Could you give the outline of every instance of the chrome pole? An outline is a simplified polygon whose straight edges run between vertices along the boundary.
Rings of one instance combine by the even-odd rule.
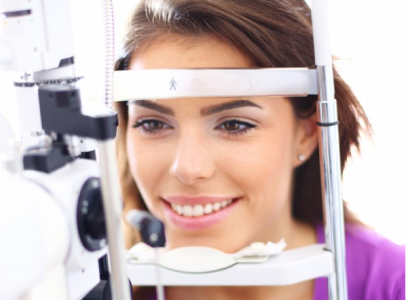
[[[101,172],[101,183],[104,212],[106,221],[107,236],[112,285],[112,300],[131,300],[129,283],[126,270],[125,251],[124,235],[121,226],[122,206],[122,202],[120,198],[118,170],[116,160],[114,140],[99,141],[99,157]],[[105,49],[105,103],[108,109],[112,111],[113,96],[114,90],[114,13],[112,0],[103,0],[103,8],[104,14],[106,42]]]
[[[130,300],[130,292],[129,283],[126,270],[124,236],[121,226],[122,204],[119,194],[118,172],[115,157],[115,153],[114,140],[109,140],[105,141],[98,141],[101,172],[101,182],[103,205],[106,222],[109,256],[111,269],[112,291],[113,300]]]
[[[330,276],[328,280],[329,284],[329,300],[348,300],[347,287],[345,257],[345,236],[343,210],[343,204],[341,194],[341,177],[340,154],[337,109],[336,99],[326,100],[325,96],[327,91],[328,81],[333,82],[327,79],[332,76],[332,68],[326,68],[323,66],[317,66],[320,88],[318,107],[319,141],[321,174],[323,203],[325,223],[325,230],[326,246],[333,254],[335,273]]]
[[[334,273],[328,277],[329,295],[329,300],[348,300],[345,252],[345,233],[344,224],[343,203],[341,195],[341,169],[339,139],[338,122],[337,103],[334,97],[334,80],[330,47],[329,34],[328,0],[312,0],[312,16],[315,56],[317,68],[319,97],[317,105],[317,116],[319,128],[319,146],[322,190],[325,230],[326,248],[331,251],[333,255]]]

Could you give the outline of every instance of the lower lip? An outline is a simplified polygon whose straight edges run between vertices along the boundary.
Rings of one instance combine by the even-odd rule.
[[[235,199],[232,203],[216,212],[210,214],[197,217],[188,217],[182,216],[176,213],[172,210],[171,206],[168,202],[164,201],[164,206],[166,215],[173,224],[178,227],[184,230],[190,231],[194,231],[206,229],[224,220],[236,206],[240,199]]]

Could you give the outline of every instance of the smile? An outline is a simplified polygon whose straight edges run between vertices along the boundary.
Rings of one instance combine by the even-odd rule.
[[[190,197],[177,196],[173,197],[163,198],[164,202],[164,208],[166,216],[170,222],[179,228],[187,231],[194,230],[203,230],[223,221],[234,209],[237,206],[241,199],[240,197],[236,198],[226,197]]]
[[[204,215],[208,215],[216,212],[226,207],[231,204],[233,200],[229,199],[230,200],[226,200],[219,202],[203,204],[189,205],[171,204],[171,207],[173,211],[179,215],[187,217],[199,217]]]

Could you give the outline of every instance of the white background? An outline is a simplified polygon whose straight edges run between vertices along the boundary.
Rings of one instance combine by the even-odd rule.
[[[372,226],[395,242],[404,244],[406,239],[405,210],[406,194],[405,190],[406,180],[406,127],[405,123],[406,117],[406,57],[406,2],[401,0],[374,1],[354,0],[333,0],[332,5],[332,45],[334,54],[341,58],[336,64],[345,80],[350,84],[365,110],[374,130],[373,141],[364,138],[360,155],[356,155],[346,170],[344,175],[343,196],[363,221]]]
[[[406,22],[406,3],[402,0],[331,0],[331,27],[332,51],[339,59],[335,63],[344,78],[353,89],[366,111],[374,130],[373,141],[363,139],[361,155],[355,154],[344,174],[343,194],[350,206],[365,223],[373,227],[382,234],[397,243],[404,244],[406,240],[405,208],[406,196],[406,134],[405,130],[406,98]],[[79,71],[86,75],[88,86],[87,96],[93,100],[102,98],[103,92],[101,86],[103,70],[103,29],[101,0],[75,0],[73,8],[75,15],[76,46],[78,50],[77,59]],[[11,75],[0,72],[0,110],[8,118],[17,134],[19,126]],[[116,38],[118,46],[129,12],[136,1],[115,0],[116,24]]]

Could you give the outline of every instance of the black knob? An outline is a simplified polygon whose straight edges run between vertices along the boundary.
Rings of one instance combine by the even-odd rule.
[[[164,233],[164,226],[163,224],[160,220],[153,218],[149,219],[145,219],[141,222],[140,231],[143,242],[152,247],[161,247],[165,246],[166,241]]]
[[[84,183],[79,196],[77,210],[77,221],[79,236],[84,246],[87,250],[94,251],[101,249],[106,245],[106,227],[104,214],[100,184],[100,180],[95,177],[91,177]]]

